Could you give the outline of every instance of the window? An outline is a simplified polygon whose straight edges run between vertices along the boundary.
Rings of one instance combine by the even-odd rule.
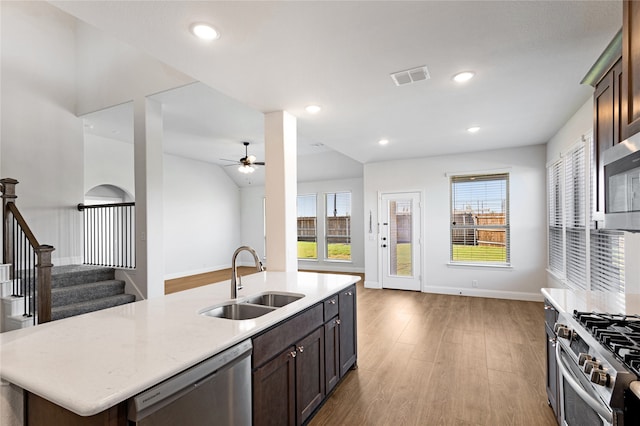
[[[297,198],[297,241],[298,259],[317,259],[317,225],[316,202],[316,193],[309,195],[299,195]]]
[[[508,200],[509,174],[492,174],[483,175],[452,176],[451,181],[451,261],[463,263],[498,264],[506,264],[510,263],[509,228],[509,211]]]
[[[548,237],[548,266],[550,271],[561,277],[564,277],[564,246],[563,217],[562,186],[562,162],[558,161],[548,167],[547,187],[548,207],[548,222],[549,226]]]
[[[586,170],[585,143],[579,143],[577,147],[571,150],[565,157],[564,162],[565,178],[564,182],[565,198],[565,274],[568,283],[577,288],[586,289],[587,285],[587,228],[586,224],[587,218],[587,202],[586,185],[587,181]]]
[[[351,192],[337,192],[335,193],[327,193],[325,201],[326,209],[326,225],[325,229],[326,247],[326,259],[331,260],[340,260],[351,261]]]
[[[547,189],[549,232],[549,270],[554,273],[565,283],[575,288],[602,291],[625,292],[625,234],[619,231],[597,230],[593,215],[594,205],[595,169],[593,136],[588,134],[560,160],[548,167],[548,185]]]

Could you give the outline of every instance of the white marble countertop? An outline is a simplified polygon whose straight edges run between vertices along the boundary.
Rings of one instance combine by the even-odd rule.
[[[243,277],[244,288],[239,291],[239,298],[266,291],[278,291],[302,293],[305,297],[256,319],[237,321],[209,317],[197,314],[204,308],[229,301],[229,281],[215,284],[40,325],[35,327],[0,334],[0,377],[5,380],[83,416],[99,413],[261,331],[345,288],[359,280],[357,276],[337,275],[296,272],[263,272]]]
[[[627,294],[610,292],[592,291],[551,288],[542,288],[542,293],[545,298],[550,301],[559,312],[573,312],[573,310],[584,311],[590,312],[591,311],[615,314],[640,314],[640,294]]]

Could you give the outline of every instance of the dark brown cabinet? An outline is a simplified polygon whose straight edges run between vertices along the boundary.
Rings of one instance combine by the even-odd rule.
[[[325,377],[324,370],[325,366],[324,361],[325,357],[324,344],[324,329],[322,326],[305,338],[296,344],[297,355],[295,359],[296,365],[296,396],[297,414],[298,422],[301,423],[305,421],[323,401],[325,394]]]
[[[292,425],[301,424],[320,404],[324,397],[324,344],[323,328],[319,328],[308,336],[286,349],[273,359],[254,371],[253,376],[253,385],[254,401],[253,408],[254,425],[276,425],[285,424]]]
[[[357,331],[356,326],[357,322],[356,317],[356,287],[354,285],[339,293],[340,342],[339,354],[340,364],[340,377],[344,376],[350,368],[355,367],[357,356]]]
[[[622,49],[622,106],[621,115],[622,125],[621,132],[622,130],[621,140],[626,139],[640,131],[640,2],[636,1],[623,1]]]
[[[622,107],[622,59],[617,61],[595,86],[594,99],[594,139],[595,147],[594,152],[596,169],[595,188],[595,194],[596,211],[604,211],[604,175],[603,152],[621,141],[622,127],[621,113]]]
[[[298,425],[306,422],[322,403],[349,369],[355,366],[357,357],[356,326],[356,301],[355,284],[317,304],[292,318],[282,322],[253,339],[253,413],[254,425]]]
[[[337,384],[340,378],[340,354],[339,350],[340,346],[340,319],[336,316],[324,325],[325,340],[325,389],[327,394],[332,391]]]
[[[296,424],[295,365],[295,350],[292,346],[253,372],[253,425],[292,425]]]

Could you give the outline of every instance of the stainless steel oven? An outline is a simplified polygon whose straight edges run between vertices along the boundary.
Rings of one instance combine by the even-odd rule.
[[[560,376],[560,392],[559,402],[562,426],[624,426],[624,395],[631,381],[636,380],[636,375],[626,368],[607,347],[591,334],[593,328],[584,326],[570,314],[561,313],[555,326],[557,334],[556,359]]]
[[[561,344],[556,344],[556,358],[561,380],[560,381],[560,405],[562,425],[575,426],[605,425],[609,426],[614,424],[614,413],[607,403],[601,399],[584,377],[583,372],[578,369],[576,364]]]
[[[640,231],[640,133],[610,148],[603,153],[603,157],[605,181],[605,228],[633,231]]]

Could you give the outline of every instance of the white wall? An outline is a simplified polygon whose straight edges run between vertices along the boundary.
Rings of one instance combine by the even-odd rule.
[[[135,197],[134,160],[134,144],[90,134],[85,134],[84,153],[84,193],[99,185],[106,184],[117,186],[123,189],[131,195]]]
[[[178,277],[221,269],[230,267],[232,253],[240,244],[240,195],[238,187],[219,166],[207,163],[164,154],[164,227],[165,279]]]
[[[540,289],[546,285],[545,269],[546,261],[546,241],[545,148],[543,144],[521,148],[508,149],[367,164],[364,168],[364,212],[372,211],[374,226],[378,221],[378,192],[389,192],[422,191],[422,239],[423,243],[422,280],[423,291],[430,292],[534,300],[541,300]],[[450,255],[450,197],[449,180],[445,173],[486,173],[494,170],[509,171],[510,180],[511,268],[501,268],[449,265]],[[366,239],[365,244],[365,285],[379,288],[378,265],[378,241]],[[478,288],[472,288],[471,280],[477,280]]]
[[[78,65],[77,86],[77,104],[76,109],[78,116],[130,101],[139,95],[146,96],[194,82],[193,79],[128,45],[113,38],[102,31],[77,20],[77,61]]]
[[[18,196],[17,204],[40,243],[53,245],[56,249],[52,255],[54,265],[78,262],[81,256],[81,214],[73,207],[83,200],[83,148],[82,121],[75,116],[75,84],[76,78],[75,19],[44,2],[1,2],[1,117],[2,157],[0,167],[1,176],[15,178],[20,182],[16,190]]]
[[[351,191],[352,196],[352,262],[345,262],[327,261],[321,258],[316,261],[298,261],[298,268],[326,271],[364,272],[364,231],[363,182],[362,178],[359,178],[310,182],[298,182],[297,194],[317,194],[320,201],[327,192]],[[253,246],[262,257],[264,253],[263,233],[264,231],[263,210],[264,188],[263,186],[241,188],[242,224],[242,243]],[[323,203],[319,203],[318,208],[318,216],[321,217]]]

